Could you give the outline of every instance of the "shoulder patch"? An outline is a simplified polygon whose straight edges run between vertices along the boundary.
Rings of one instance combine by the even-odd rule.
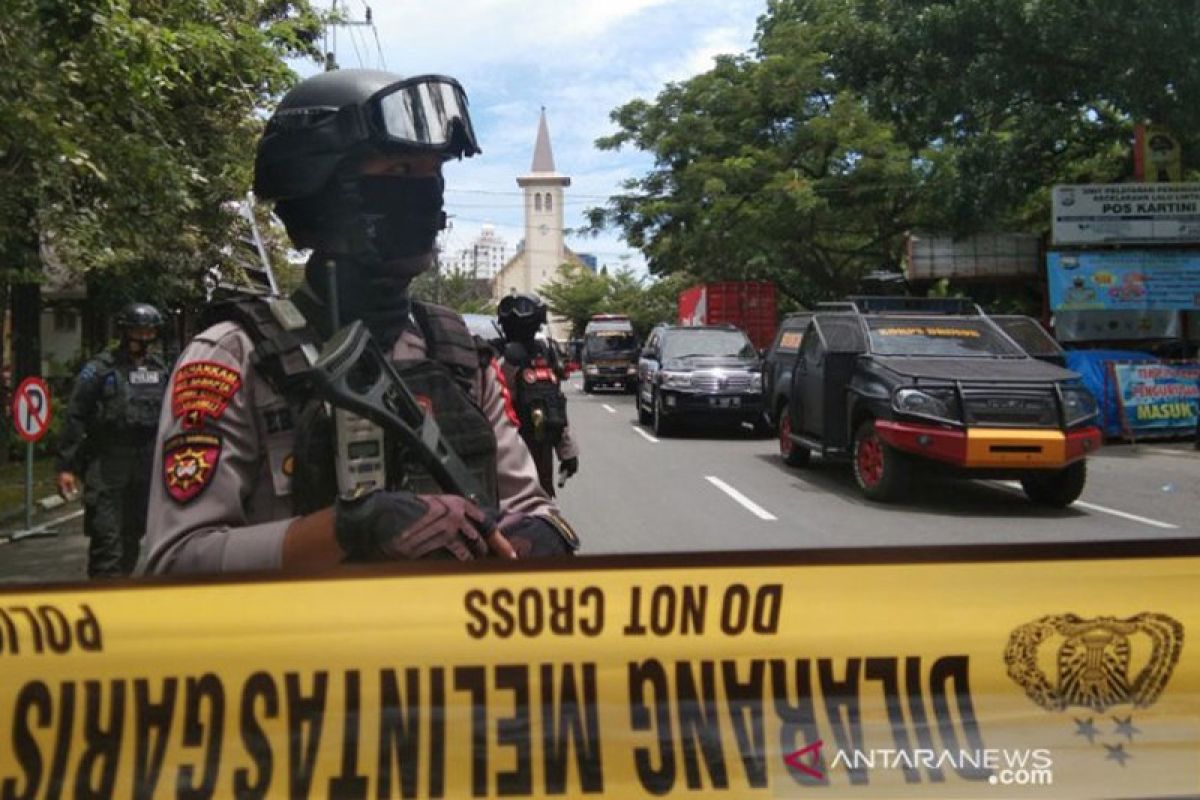
[[[163,466],[164,485],[171,498],[180,504],[188,503],[197,497],[212,481],[218,465],[222,448],[222,440],[216,436],[204,434],[182,434],[170,438],[164,443]]]
[[[225,364],[209,361],[194,361],[182,365],[176,372],[172,392],[172,411],[174,416],[182,420],[183,427],[190,430],[200,428],[206,418],[218,420],[241,387],[242,381],[239,371]]]

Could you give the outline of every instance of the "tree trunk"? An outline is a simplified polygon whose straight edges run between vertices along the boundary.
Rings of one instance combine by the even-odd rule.
[[[7,281],[0,281],[0,407],[6,412],[10,408],[13,387],[11,383],[11,366],[5,358],[7,351],[5,342],[8,314],[9,285]],[[9,463],[9,447],[12,436],[11,431],[11,425],[7,424],[0,425],[0,466]]]
[[[40,283],[20,283],[10,286],[12,321],[13,383],[17,384],[26,377],[41,376],[42,364],[40,336],[41,316],[41,302]]]

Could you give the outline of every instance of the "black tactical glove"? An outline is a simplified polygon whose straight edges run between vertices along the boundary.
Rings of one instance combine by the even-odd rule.
[[[574,531],[561,516],[552,512],[550,516],[514,515],[504,520],[501,530],[511,543],[519,558],[565,555],[571,555],[579,546],[579,541]]]
[[[338,499],[335,508],[335,534],[339,545],[350,560],[367,561],[414,559],[440,555],[443,550],[463,561],[488,555],[488,547],[482,534],[493,530],[494,522],[480,508],[464,498],[454,495],[417,495],[407,492],[376,491],[351,500]]]
[[[577,456],[561,460],[559,467],[560,480],[564,481],[577,473],[579,468],[579,458]]]

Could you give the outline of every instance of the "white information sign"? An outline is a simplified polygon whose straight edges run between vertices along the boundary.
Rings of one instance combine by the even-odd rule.
[[[1135,184],[1104,184],[1058,185],[1053,188],[1052,235],[1054,245],[1078,245],[1132,243],[1200,243],[1200,183],[1139,183]]]

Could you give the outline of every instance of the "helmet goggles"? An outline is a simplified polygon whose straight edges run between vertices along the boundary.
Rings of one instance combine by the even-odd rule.
[[[526,319],[538,316],[540,309],[539,303],[531,297],[524,295],[510,295],[503,298],[498,305],[498,315],[507,318],[519,318]]]
[[[361,143],[371,143],[382,149],[399,149],[437,152],[448,157],[469,157],[481,152],[470,118],[466,93],[458,81],[450,77],[430,74],[417,76],[398,81],[379,90],[365,101],[340,107],[306,107],[278,110],[267,127],[282,134],[303,131],[307,140],[323,139],[323,150],[347,150]]]

